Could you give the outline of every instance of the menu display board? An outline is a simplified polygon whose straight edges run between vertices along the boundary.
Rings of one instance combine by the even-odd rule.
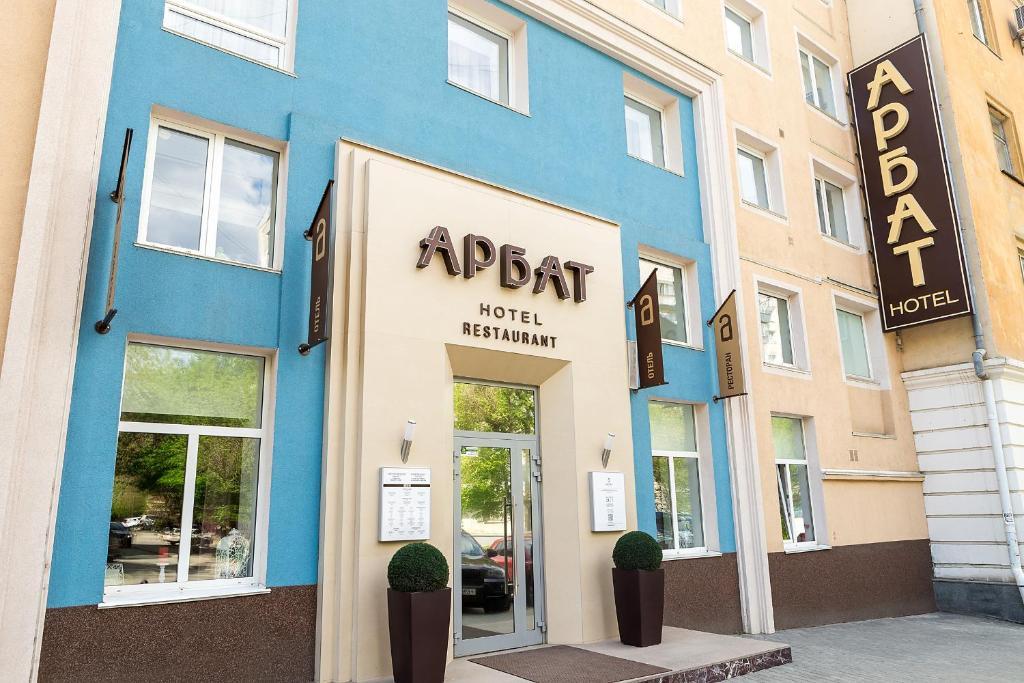
[[[621,531],[626,529],[626,512],[624,475],[620,472],[594,471],[589,473],[591,500],[591,530],[595,532]]]
[[[430,468],[403,468],[381,467],[380,472],[380,484],[379,541],[427,540],[430,536],[431,472]]]

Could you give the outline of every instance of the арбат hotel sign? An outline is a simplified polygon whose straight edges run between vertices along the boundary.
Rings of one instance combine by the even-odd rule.
[[[883,329],[889,331],[971,313],[969,286],[935,96],[924,36],[919,36],[849,73],[849,78],[878,282]]]

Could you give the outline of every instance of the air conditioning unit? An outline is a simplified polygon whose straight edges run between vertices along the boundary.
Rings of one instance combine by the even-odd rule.
[[[1024,5],[1018,4],[1015,9],[1016,31],[1014,38],[1021,46],[1023,52],[1024,50]]]

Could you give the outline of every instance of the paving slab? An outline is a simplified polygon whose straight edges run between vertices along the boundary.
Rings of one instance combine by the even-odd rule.
[[[1024,681],[1024,625],[983,618],[943,613],[857,622],[783,631],[767,636],[745,636],[751,640],[787,642],[792,648],[793,663],[781,668],[756,672],[744,677],[744,683],[800,683],[812,681],[903,682],[932,681],[964,683],[1013,682]]]

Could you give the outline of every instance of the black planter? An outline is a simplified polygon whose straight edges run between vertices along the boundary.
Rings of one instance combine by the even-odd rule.
[[[653,571],[637,570],[627,570],[612,568],[616,613],[621,643],[629,645],[643,647],[661,644],[664,609],[664,572],[663,567]]]
[[[387,592],[390,640],[393,672],[395,683],[440,683],[444,681],[450,630],[451,588],[428,592],[400,592],[389,588]]]

